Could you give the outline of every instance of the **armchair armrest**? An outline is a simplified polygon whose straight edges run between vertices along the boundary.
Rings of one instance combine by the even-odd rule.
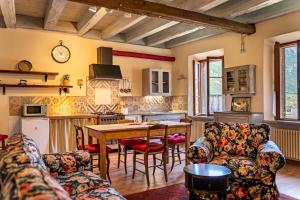
[[[275,174],[278,170],[282,168],[285,164],[286,163],[285,158],[283,154],[280,150],[278,146],[273,142],[272,141],[268,141],[267,143],[262,144],[258,147],[258,151],[256,159],[256,161],[260,167],[266,170],[270,171]]]
[[[200,137],[192,146],[191,145],[187,151],[187,159],[191,161],[193,163],[206,163],[211,161],[213,157],[213,148],[211,142],[206,139],[205,137]]]
[[[51,175],[55,177],[59,176],[63,176],[79,171],[87,170],[91,170],[91,161],[90,154],[86,151],[75,151],[71,152],[62,154],[60,153],[48,154],[44,154],[43,156],[43,160],[47,168]]]

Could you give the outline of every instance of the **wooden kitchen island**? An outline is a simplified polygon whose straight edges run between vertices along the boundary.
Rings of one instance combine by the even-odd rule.
[[[149,125],[145,123],[136,125],[132,124],[121,124],[99,125],[94,125],[84,126],[88,129],[89,143],[91,143],[93,137],[99,139],[100,149],[100,172],[101,178],[106,178],[106,142],[115,139],[135,138],[137,137],[146,137]],[[177,133],[181,133],[186,135],[186,139],[185,148],[188,149],[190,145],[191,125],[192,124],[180,122],[174,122],[164,121],[160,123],[163,124],[168,125],[168,133],[169,135]],[[155,130],[155,132],[151,132],[151,136],[163,136],[163,130]],[[186,159],[186,165],[188,162]]]

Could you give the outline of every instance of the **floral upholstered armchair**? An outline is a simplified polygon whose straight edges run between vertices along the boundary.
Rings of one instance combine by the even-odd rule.
[[[264,124],[236,124],[224,123],[210,122],[205,124],[205,136],[199,139],[188,149],[187,156],[192,163],[207,163],[226,166],[233,171],[230,180],[230,191],[227,195],[227,199],[270,199],[274,200],[279,199],[279,193],[275,182],[276,172],[285,165],[285,160],[284,156],[275,143],[269,141],[270,129],[268,125]],[[201,193],[199,195],[199,199],[213,199],[217,197],[212,194]]]

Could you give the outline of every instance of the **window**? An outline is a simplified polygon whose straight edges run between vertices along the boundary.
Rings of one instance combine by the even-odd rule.
[[[295,41],[297,42],[292,42],[283,44],[275,43],[275,80],[276,102],[276,115],[275,119],[279,120],[281,119],[296,120],[300,120],[300,62],[299,64],[300,56],[300,41]]]
[[[194,115],[208,115],[212,114],[217,111],[223,111],[225,106],[224,102],[223,89],[223,79],[222,77],[224,65],[224,57],[208,57],[207,59],[199,61],[194,61],[194,65],[193,72],[194,80],[193,84],[194,88]]]

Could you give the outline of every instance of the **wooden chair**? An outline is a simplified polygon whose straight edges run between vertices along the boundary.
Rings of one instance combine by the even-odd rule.
[[[75,125],[74,125],[76,132],[76,141],[77,149],[80,150],[85,150],[89,152],[91,156],[91,169],[93,172],[93,168],[98,167],[100,172],[100,145],[98,144],[84,144],[84,132],[82,127]],[[107,168],[107,176],[109,181],[111,182],[109,171],[110,164],[109,153],[112,153],[113,151],[110,147],[106,146],[106,150]],[[96,160],[99,163],[96,165],[92,164],[94,163],[92,162]]]
[[[8,138],[8,135],[4,134],[0,134],[1,147],[0,150],[4,151],[6,148],[5,140]]]
[[[179,164],[181,164],[181,160],[182,162],[180,155],[181,153],[185,153],[184,151],[180,151],[180,146],[185,146],[185,143],[186,139],[185,135],[181,134],[182,133],[178,133],[173,135],[168,136],[168,146],[171,150],[172,162],[171,166],[171,170],[169,171],[172,171],[174,167],[176,161],[175,156],[175,149],[177,149],[177,155]],[[186,118],[182,118],[184,119],[180,119],[180,122],[190,123],[191,125],[192,121],[193,120]]]
[[[147,184],[149,188],[150,183],[149,178],[149,167],[153,167],[153,176],[155,173],[156,167],[164,171],[165,180],[166,182],[168,181],[166,165],[167,163],[167,127],[169,126],[165,125],[158,124],[148,128],[146,144],[140,144],[133,146],[133,173],[132,177],[134,180],[135,172],[136,171],[138,171],[142,173],[146,174]],[[151,132],[160,129],[161,131],[162,129],[164,134],[163,137],[162,143],[150,142],[151,138]],[[136,169],[136,162],[137,162],[144,165],[145,167],[145,172]],[[153,165],[154,166],[149,166],[148,161],[148,157],[149,155],[153,155]],[[157,153],[162,155],[161,164],[157,165],[156,164],[156,160],[161,160],[157,158],[156,157]],[[144,159],[139,159],[135,156],[138,154],[142,154],[144,155]],[[159,167],[163,166],[163,169]]]
[[[146,140],[139,138],[135,138],[131,139],[119,139],[118,142],[118,169],[120,166],[120,162],[123,162],[124,164],[125,174],[127,174],[127,155],[129,154],[133,154],[132,149],[134,145],[146,143]],[[121,124],[130,123],[134,123],[134,120],[131,120],[126,119],[122,120],[119,120],[118,123]],[[121,156],[124,156],[124,160],[121,160]]]

